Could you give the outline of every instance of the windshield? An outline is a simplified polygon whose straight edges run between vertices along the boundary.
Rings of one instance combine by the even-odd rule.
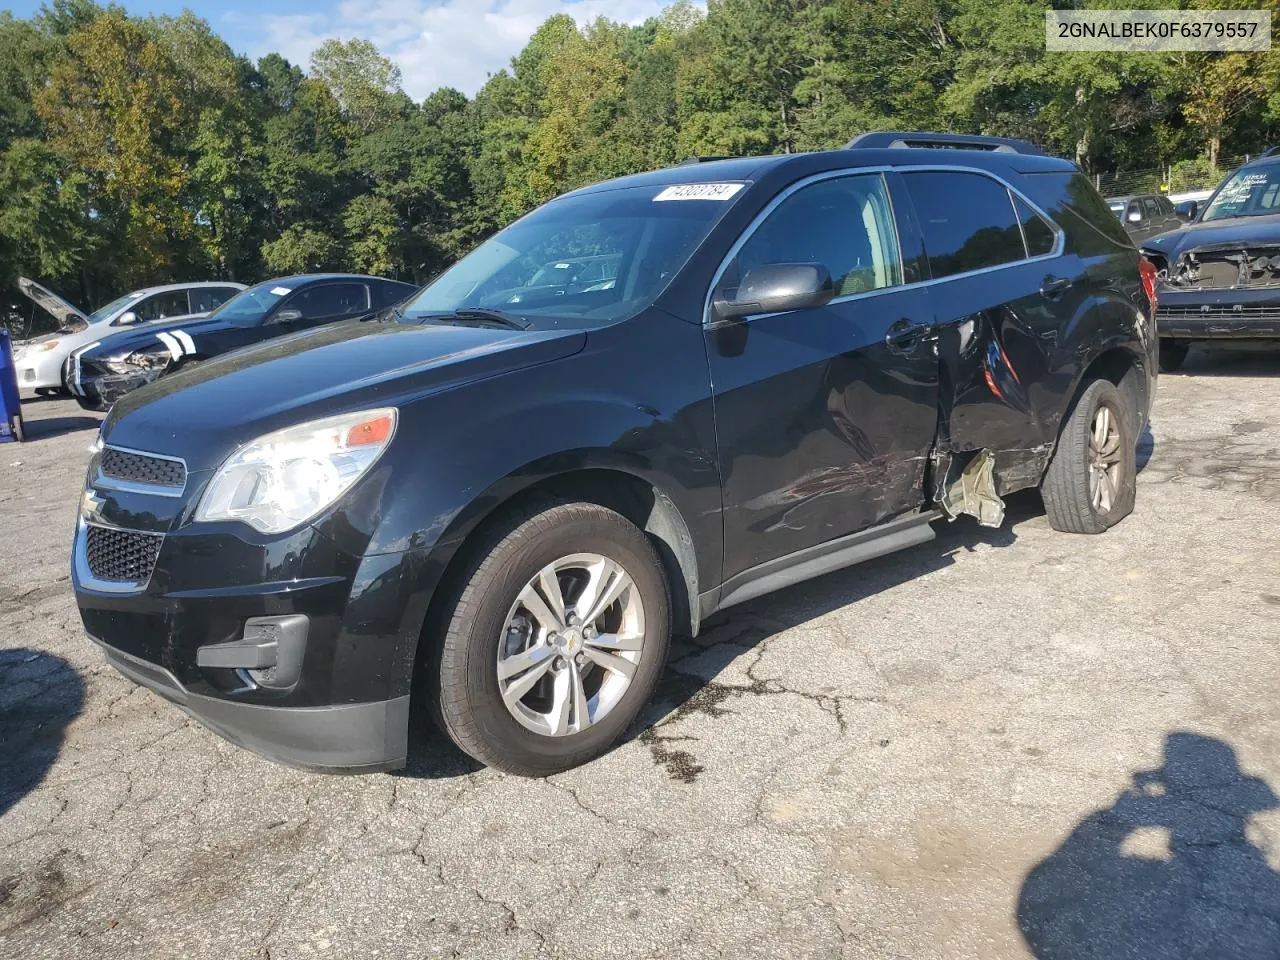
[[[1206,221],[1245,216],[1256,216],[1280,213],[1280,165],[1273,164],[1262,168],[1241,169],[1227,179],[1204,212],[1201,220]]]
[[[405,304],[402,318],[411,321],[474,307],[496,309],[528,319],[536,326],[578,319],[591,324],[614,321],[637,313],[658,296],[742,190],[742,183],[626,187],[552,201],[489,239]]]
[[[246,327],[259,325],[272,307],[291,292],[292,288],[284,285],[279,281],[267,281],[242,291],[216,309],[209,315],[237,326]]]
[[[108,319],[132,301],[139,299],[143,296],[143,292],[133,292],[120,297],[89,315],[87,320],[90,325]]]

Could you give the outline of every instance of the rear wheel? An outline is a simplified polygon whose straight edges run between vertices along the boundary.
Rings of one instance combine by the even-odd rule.
[[[1055,451],[1041,485],[1041,492],[1049,521],[1056,531],[1100,534],[1132,512],[1136,495],[1136,441],[1132,434],[1133,414],[1127,410],[1121,392],[1109,381],[1095,380],[1082,392],[1062,428]]]
[[[1167,338],[1162,338],[1159,342],[1159,358],[1158,362],[1160,372],[1174,372],[1182,366],[1188,354],[1190,344]]]
[[[607,751],[624,733],[651,696],[665,664],[670,632],[668,591],[658,555],[642,532],[618,513],[595,504],[575,503],[549,506],[519,516],[470,568],[438,648],[439,662],[428,664],[440,725],[462,750],[484,763],[519,775],[544,776],[584,763]]]

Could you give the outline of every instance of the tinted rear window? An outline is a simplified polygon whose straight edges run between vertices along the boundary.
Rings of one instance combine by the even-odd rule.
[[[921,226],[932,275],[934,279],[1022,260],[1026,257],[1021,233],[1008,190],[1000,183],[984,175],[956,172],[929,171],[903,174]]]
[[[1067,251],[1087,256],[1114,253],[1117,247],[1130,248],[1134,245],[1125,229],[1086,176],[1078,172],[1056,172],[1028,174],[1019,177],[1018,186],[1067,233]]]

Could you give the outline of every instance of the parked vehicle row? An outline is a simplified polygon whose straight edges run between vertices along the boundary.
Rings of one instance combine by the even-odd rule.
[[[284,762],[322,770],[375,771],[405,764],[411,703],[474,758],[512,772],[543,776],[599,756],[623,735],[655,690],[673,631],[695,634],[710,614],[789,584],[933,538],[933,522],[966,513],[995,526],[1008,492],[1039,487],[1054,529],[1100,534],[1134,508],[1137,440],[1147,421],[1156,377],[1156,276],[1088,180],[1073,166],[1017,141],[926,133],[873,133],[831,152],[693,163],[594,185],[555,199],[492,237],[407,301],[367,322],[329,324],[221,355],[118,397],[101,427],[71,550],[73,583],[86,630],[120,671],[170,699],[232,741]],[[279,320],[305,286],[245,291],[223,310],[279,297],[262,318]],[[161,337],[177,330],[157,330],[111,362],[144,366],[137,353],[174,358]],[[358,278],[305,278],[308,283],[355,284]]]
[[[105,410],[127,393],[154,380],[232,350],[337,321],[366,316],[406,298],[416,288],[406,283],[359,275],[319,274],[277,278],[243,290],[206,316],[188,316],[153,322],[79,347],[68,356],[60,379],[84,409]]]
[[[56,394],[64,389],[62,373],[65,362],[72,351],[131,327],[161,321],[204,316],[245,288],[243,284],[228,282],[177,284],[143,288],[122,296],[93,313],[85,312],[34,281],[24,277],[17,281],[20,291],[49,313],[60,326],[56,332],[14,344],[19,386],[43,395]]]

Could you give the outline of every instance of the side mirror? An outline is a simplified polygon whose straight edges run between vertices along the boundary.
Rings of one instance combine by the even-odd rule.
[[[282,323],[297,321],[303,319],[303,314],[301,310],[294,308],[286,308],[277,312],[274,317],[274,322]]]
[[[1126,218],[1129,223],[1138,223],[1142,221],[1142,213],[1139,211],[1132,211],[1128,213]]]
[[[1198,202],[1194,200],[1186,200],[1175,205],[1174,209],[1177,216],[1183,220],[1190,221],[1194,219],[1198,212]]]
[[[821,264],[807,263],[776,263],[756,266],[746,272],[732,300],[718,298],[711,304],[717,319],[728,320],[761,314],[774,313],[825,306],[835,295],[834,285],[828,269]]]
[[[127,326],[137,324],[140,318],[134,311],[126,311],[118,316],[113,325]]]

